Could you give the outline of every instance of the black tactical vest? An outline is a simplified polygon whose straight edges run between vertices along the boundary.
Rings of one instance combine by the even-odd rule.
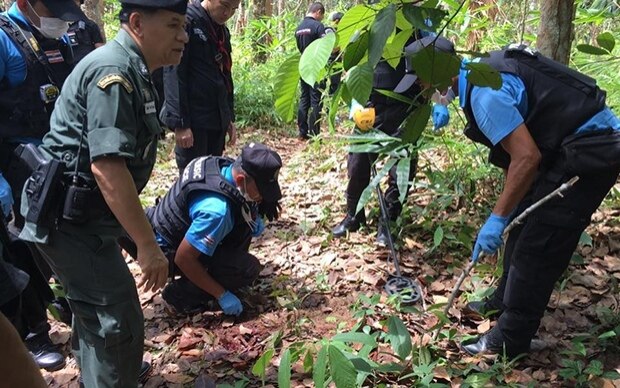
[[[0,27],[16,45],[25,59],[27,67],[26,80],[16,87],[10,87],[6,79],[0,80],[0,133],[0,138],[11,137],[25,137],[42,138],[49,130],[49,121],[56,99],[44,103],[42,95],[45,85],[55,85],[59,90],[72,69],[73,58],[70,46],[61,40],[49,39],[41,37],[37,34],[36,41],[40,47],[41,61],[37,56],[17,27],[3,15],[0,15]]]
[[[221,175],[221,169],[232,164],[233,159],[218,157],[202,157],[193,160],[185,169],[181,177],[172,187],[156,207],[147,213],[153,227],[166,242],[175,249],[179,246],[191,224],[188,199],[193,191],[209,191],[220,194],[226,197],[232,209],[235,224],[232,230],[221,242],[221,246],[238,247],[248,238],[251,231],[241,214],[242,206],[249,206],[239,191]]]
[[[595,80],[523,46],[491,52],[489,57],[481,60],[500,72],[515,74],[522,80],[525,86],[528,102],[528,111],[525,124],[542,154],[544,164],[550,163],[558,156],[560,145],[565,137],[572,134],[589,119],[604,108],[606,93],[597,86]],[[467,89],[466,105],[464,111],[468,123],[464,134],[472,140],[485,145],[491,149],[489,161],[500,168],[509,168],[510,156],[499,144],[494,146],[482,132],[475,121],[471,105],[471,92],[474,86],[470,84]]]

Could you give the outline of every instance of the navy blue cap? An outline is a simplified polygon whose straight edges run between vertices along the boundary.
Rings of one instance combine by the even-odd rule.
[[[411,87],[418,78],[411,63],[411,57],[430,45],[434,46],[435,50],[446,53],[452,54],[456,54],[456,53],[453,43],[445,38],[438,36],[428,36],[417,40],[405,47],[405,61],[406,75],[401,80],[394,90],[397,93],[404,93]]]
[[[76,4],[74,0],[42,0],[42,2],[48,9],[54,17],[61,19],[65,21],[72,22],[80,20],[85,20],[86,18],[80,7]]]
[[[276,202],[282,198],[282,195],[278,181],[279,170],[282,166],[282,162],[279,154],[263,144],[253,142],[243,147],[240,158],[243,170],[253,178],[264,201],[269,202]]]
[[[187,0],[119,0],[123,5],[128,6],[140,8],[144,8],[161,9],[168,10],[180,14],[184,15],[186,13],[187,5]]]

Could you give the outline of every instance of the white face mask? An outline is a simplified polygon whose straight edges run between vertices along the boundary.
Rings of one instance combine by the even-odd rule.
[[[67,33],[69,26],[68,22],[58,18],[46,17],[42,17],[38,15],[30,3],[28,2],[29,7],[32,12],[39,18],[40,22],[40,27],[37,27],[34,23],[30,23],[45,37],[51,39],[58,39]]]
[[[251,198],[247,190],[247,185],[246,180],[244,180],[243,189],[239,188],[241,187],[238,188],[240,192],[243,196],[246,201],[250,203],[254,203],[257,202],[256,200]]]

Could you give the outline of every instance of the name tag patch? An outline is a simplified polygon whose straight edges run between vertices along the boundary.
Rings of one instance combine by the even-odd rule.
[[[151,102],[146,102],[144,105],[145,110],[145,114],[149,114],[156,113],[156,106],[154,101],[149,101]]]

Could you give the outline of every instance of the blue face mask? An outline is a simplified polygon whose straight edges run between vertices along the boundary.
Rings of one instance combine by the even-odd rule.
[[[465,58],[462,59],[460,71],[458,80],[459,104],[461,108],[465,107],[467,98],[466,94],[467,90],[467,75],[470,71],[466,69],[465,65],[472,61]]]

